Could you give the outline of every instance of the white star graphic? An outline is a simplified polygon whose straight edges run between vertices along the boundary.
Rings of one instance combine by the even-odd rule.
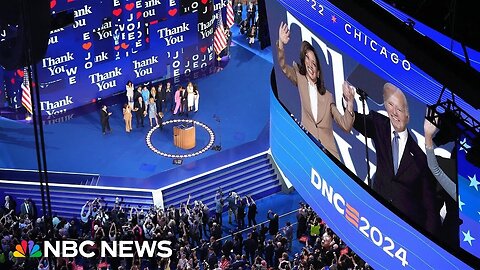
[[[471,148],[471,146],[467,144],[466,138],[464,138],[464,139],[460,141],[460,144],[461,146],[459,151],[463,151],[462,150],[466,153],[468,152],[467,150]]]
[[[464,236],[463,242],[464,240],[464,242],[468,242],[471,247],[472,245],[472,241],[476,239],[474,238],[470,235],[470,230],[468,230],[467,233],[466,233],[462,231],[462,232]]]
[[[460,211],[463,211],[462,206],[466,205],[465,204],[465,203],[461,201],[460,194],[458,197],[459,207]]]
[[[468,177],[470,181],[470,186],[469,184],[470,188],[472,186],[474,186],[477,191],[478,191],[478,186],[480,183],[480,182],[478,182],[476,178],[476,174],[475,173],[473,177],[468,176]]]

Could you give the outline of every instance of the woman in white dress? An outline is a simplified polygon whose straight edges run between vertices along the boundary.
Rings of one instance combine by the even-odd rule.
[[[128,105],[131,107],[129,108],[133,108],[134,98],[134,86],[132,82],[130,81],[128,81],[126,87],[126,93]]]
[[[194,92],[194,96],[195,110],[193,111],[197,112],[199,107],[199,93],[197,85],[194,85],[193,92]]]
[[[191,82],[190,81],[187,85],[187,101],[188,111],[192,111],[193,110],[194,102],[194,98],[193,83]]]

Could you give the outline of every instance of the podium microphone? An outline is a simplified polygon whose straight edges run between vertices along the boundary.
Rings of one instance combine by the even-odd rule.
[[[350,87],[355,90],[356,94],[360,95],[359,96],[360,101],[364,101],[368,100],[378,106],[383,106],[384,104],[384,102],[380,103],[375,100],[371,97],[370,97],[366,91],[361,88],[352,86]]]
[[[368,97],[368,95],[366,91],[358,87],[354,87],[352,86],[355,90],[358,95],[359,95],[361,99],[367,99]]]

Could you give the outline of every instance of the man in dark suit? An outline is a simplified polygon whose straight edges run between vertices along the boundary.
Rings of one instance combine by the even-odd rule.
[[[134,102],[134,107],[133,111],[135,111],[136,115],[136,127],[138,128],[141,127],[139,126],[144,127],[144,118],[146,115],[146,111],[145,104],[141,96],[139,96]]]
[[[246,240],[244,240],[244,247],[247,258],[249,259],[251,264],[253,264],[255,261],[255,254],[257,250],[258,246],[258,242],[254,240],[251,233],[249,233]]]
[[[247,20],[249,24],[250,27],[254,25],[255,24],[256,10],[256,5],[251,1],[250,1],[247,6]]]
[[[23,204],[21,206],[21,210],[20,208],[21,214],[21,215],[25,217],[26,216],[31,220],[35,220],[36,218],[36,209],[34,205],[31,200],[32,199],[25,199]]]
[[[111,129],[109,123],[109,118],[112,113],[107,111],[107,106],[105,105],[102,106],[101,115],[101,119],[102,133],[105,134],[107,133],[105,132],[111,132]]]
[[[372,139],[375,146],[377,159],[377,168],[371,184],[374,190],[406,216],[408,220],[418,225],[434,235],[438,232],[440,225],[440,215],[435,209],[435,181],[427,165],[426,156],[408,130],[407,125],[409,121],[409,112],[406,97],[399,88],[388,82],[384,86],[384,104],[388,117],[373,111],[366,115],[355,112],[355,118],[353,126],[357,131],[365,135],[365,122],[368,137]],[[350,87],[347,82],[343,87]]]
[[[157,106],[157,113],[166,111],[166,89],[164,89],[162,84],[159,84],[158,89],[158,99],[156,100]]]
[[[188,116],[188,106],[187,101],[188,93],[184,87],[182,87],[180,95],[181,99],[181,114],[186,113],[187,118]]]

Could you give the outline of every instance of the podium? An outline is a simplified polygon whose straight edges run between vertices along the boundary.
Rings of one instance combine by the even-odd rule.
[[[196,144],[195,128],[194,124],[189,125],[185,125],[181,124],[183,125],[176,126],[173,128],[174,138],[174,145],[180,148],[188,150],[194,148]]]

